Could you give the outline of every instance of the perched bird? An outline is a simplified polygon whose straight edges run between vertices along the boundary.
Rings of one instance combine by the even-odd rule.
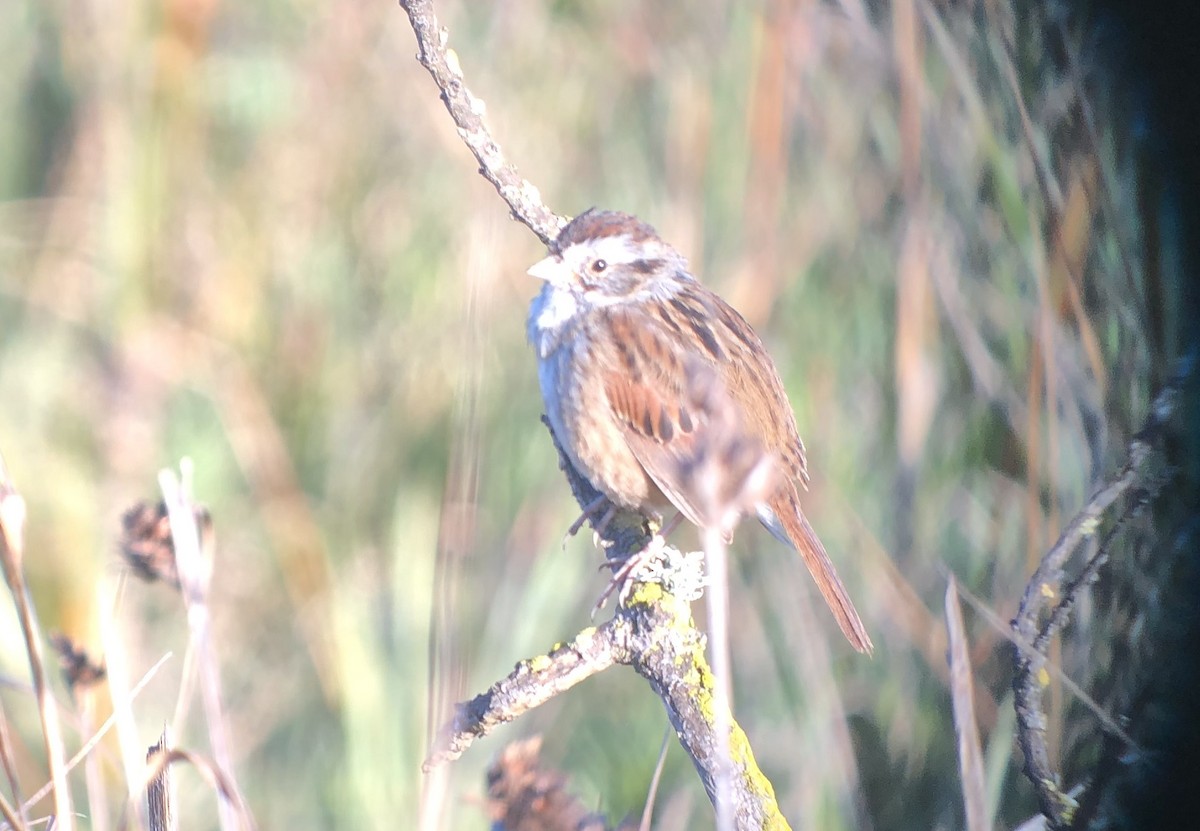
[[[749,474],[755,459],[767,459],[772,473],[746,512],[752,511],[773,535],[798,550],[846,637],[857,650],[869,653],[873,644],[822,543],[801,510],[800,495],[808,483],[805,452],[781,379],[760,338],[737,311],[692,275],[683,256],[633,215],[592,209],[565,225],[546,257],[528,271],[545,283],[531,306],[527,332],[537,355],[539,379],[548,419],[558,441],[577,470],[615,505],[657,518],[672,507],[699,527],[725,521],[712,516],[698,477],[687,475],[696,456],[713,440],[728,446],[730,429],[759,452],[727,454],[725,469],[717,465],[716,476],[727,478],[732,488]]]

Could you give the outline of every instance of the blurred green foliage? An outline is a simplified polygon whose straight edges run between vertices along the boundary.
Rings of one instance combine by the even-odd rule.
[[[30,506],[28,565],[43,622],[100,652],[123,648],[128,684],[186,637],[176,597],[129,579],[114,550],[121,510],[154,494],[156,471],[189,455],[218,532],[212,611],[238,776],[261,827],[415,827],[420,803],[447,828],[482,828],[483,768],[504,740],[542,731],[547,762],[566,771],[583,799],[616,817],[639,812],[666,724],[658,700],[628,671],[592,680],[475,747],[450,770],[445,792],[418,771],[428,737],[448,707],[582,627],[604,579],[586,533],[558,550],[574,511],[546,432],[523,324],[538,247],[477,174],[420,66],[404,13],[393,4],[179,0],[112,4],[14,1],[0,34],[7,83],[0,88],[0,409],[0,450]],[[962,811],[945,669],[941,600],[948,571],[1007,620],[1040,553],[1123,452],[1179,325],[1144,298],[1171,295],[1170,277],[1143,266],[1137,153],[1084,38],[1089,21],[1053,22],[1029,4],[772,4],[512,3],[439,5],[470,86],[486,103],[495,138],[556,211],[572,215],[594,204],[632,211],[651,222],[763,333],[785,377],[815,473],[809,509],[878,645],[873,661],[852,655],[818,604],[800,563],[747,523],[735,543],[734,640],[736,708],[790,819],[802,828],[960,828]],[[971,614],[978,708],[997,823],[1014,824],[1035,809],[1013,743],[1005,635]],[[687,759],[673,748],[660,795],[659,828],[705,828],[711,812]],[[178,656],[134,705],[141,746],[149,745],[173,710],[182,668]],[[21,743],[23,782],[40,781],[38,729],[28,697],[6,688],[0,699]],[[183,774],[180,811],[190,829],[216,822],[207,789]],[[1096,735],[1093,718],[1073,712],[1079,738],[1066,743],[1061,696],[1050,728],[1068,765]],[[0,664],[5,677],[23,678],[23,648],[5,621]],[[1074,677],[1089,678],[1088,638],[1059,656]],[[207,733],[196,708],[180,744],[204,751]],[[115,805],[122,789],[115,742],[103,757]]]

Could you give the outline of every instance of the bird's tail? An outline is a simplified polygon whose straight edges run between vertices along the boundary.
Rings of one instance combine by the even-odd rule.
[[[874,648],[862,621],[821,541],[801,510],[797,497],[786,489],[781,489],[777,496],[769,502],[776,523],[781,525],[789,543],[799,552],[825,600],[846,637],[858,652],[871,653]],[[765,517],[761,517],[769,529],[779,537],[778,530]]]

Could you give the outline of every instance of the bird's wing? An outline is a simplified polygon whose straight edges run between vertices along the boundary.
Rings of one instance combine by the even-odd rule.
[[[605,318],[618,354],[602,379],[608,402],[632,453],[671,503],[693,524],[730,532],[738,517],[771,489],[777,475],[775,461],[752,428],[722,376],[729,353],[705,318],[679,313],[664,317],[639,310],[613,309]],[[694,332],[685,336],[673,329],[686,325]]]

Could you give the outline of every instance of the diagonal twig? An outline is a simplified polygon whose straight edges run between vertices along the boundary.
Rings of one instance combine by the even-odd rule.
[[[456,52],[447,46],[448,32],[440,24],[429,0],[400,0],[400,5],[407,13],[418,43],[419,50],[417,58],[430,74],[440,91],[442,100],[453,121],[462,140],[472,152],[480,166],[479,172],[492,184],[512,212],[512,216],[527,226],[547,246],[556,238],[566,219],[555,214],[545,206],[537,188],[523,177],[507,159],[484,122],[485,103],[470,92],[466,85]]]
[[[91,753],[117,721],[119,713],[113,712],[105,721],[67,762],[65,768],[68,773],[72,770]],[[131,704],[163,665],[172,657],[172,653],[168,652],[161,657],[142,677],[129,693],[127,703]],[[53,786],[52,782],[45,785],[26,800],[23,806],[26,811],[47,795]]]
[[[983,761],[978,728],[974,708],[973,677],[966,634],[959,603],[957,582],[952,574],[947,585],[944,601],[948,639],[948,651],[951,680],[950,684],[956,735],[958,739],[958,757],[967,829],[971,831],[986,831],[991,825],[986,814],[986,791]]]
[[[588,629],[581,632],[569,643],[559,646],[547,654],[520,662],[507,677],[496,682],[485,692],[466,702],[458,705],[454,717],[441,731],[422,766],[426,773],[446,762],[456,760],[477,739],[485,736],[498,726],[509,722],[617,662],[623,636],[616,632],[615,618],[599,629]]]

